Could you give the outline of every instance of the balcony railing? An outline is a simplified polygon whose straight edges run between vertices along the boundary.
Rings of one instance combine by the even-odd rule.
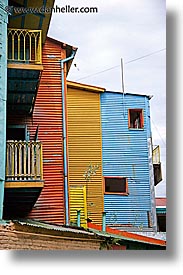
[[[155,145],[153,148],[153,155],[152,153],[153,160],[153,164],[160,164],[160,149],[159,145]]]
[[[7,58],[9,62],[16,62],[32,64],[42,64],[42,30],[17,29],[8,29],[7,42],[8,48],[7,52],[8,54]]]
[[[33,180],[36,181],[43,180],[42,156],[42,146],[41,142],[37,141],[19,141],[9,140],[11,141],[7,141],[6,158],[6,181],[29,181]]]

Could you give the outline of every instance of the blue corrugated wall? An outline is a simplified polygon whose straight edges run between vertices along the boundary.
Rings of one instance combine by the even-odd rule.
[[[7,13],[5,10],[8,1],[4,0],[0,0],[0,219],[2,219],[3,211],[4,186],[5,178],[5,167],[6,145],[6,108],[7,88],[7,57],[6,53],[7,27],[7,22],[8,18]]]
[[[147,138],[151,136],[150,118],[149,99],[147,96],[136,95],[132,94],[125,94],[109,92],[101,93],[101,108],[102,130],[103,176],[118,176],[127,177],[128,181],[128,189],[129,195],[127,196],[112,194],[104,194],[104,211],[106,211],[106,220],[108,225],[116,224],[123,225],[139,226],[144,228],[148,228],[148,216],[147,212],[151,210],[150,178],[149,171],[148,145]],[[144,119],[144,129],[128,129],[128,108],[137,109],[143,109]]]

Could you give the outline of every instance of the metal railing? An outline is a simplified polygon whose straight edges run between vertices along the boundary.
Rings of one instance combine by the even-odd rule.
[[[156,146],[153,146],[152,158],[153,158],[153,164],[160,164],[160,146],[158,145],[154,145]]]
[[[9,62],[15,62],[35,64],[42,64],[42,30],[17,29],[11,29],[8,29],[7,42],[8,47],[7,54],[8,54],[7,58]]]
[[[34,180],[42,180],[43,178],[42,156],[42,146],[41,142],[37,141],[23,141],[9,140],[8,142],[7,140],[6,157],[6,180],[9,181],[14,181],[19,180],[23,181]]]

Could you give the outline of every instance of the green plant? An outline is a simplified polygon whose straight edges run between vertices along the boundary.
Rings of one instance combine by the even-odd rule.
[[[94,165],[93,165],[91,162],[85,171],[83,176],[85,177],[86,182],[92,181],[91,180],[94,175],[96,175],[96,173],[100,166],[98,164]]]

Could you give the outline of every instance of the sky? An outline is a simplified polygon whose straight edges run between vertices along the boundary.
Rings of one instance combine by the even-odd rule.
[[[51,37],[78,48],[76,55],[68,75],[68,80],[104,87],[106,90],[121,91],[122,87],[121,74],[121,58],[123,59],[124,87],[125,92],[152,95],[154,95],[150,101],[152,138],[154,145],[160,145],[163,180],[155,187],[155,193],[156,197],[166,197],[166,4],[165,0],[110,0],[106,1],[102,0],[61,0],[63,1],[55,0],[55,6],[62,7],[69,5],[72,7],[97,7],[98,13],[53,13],[48,34]]]

